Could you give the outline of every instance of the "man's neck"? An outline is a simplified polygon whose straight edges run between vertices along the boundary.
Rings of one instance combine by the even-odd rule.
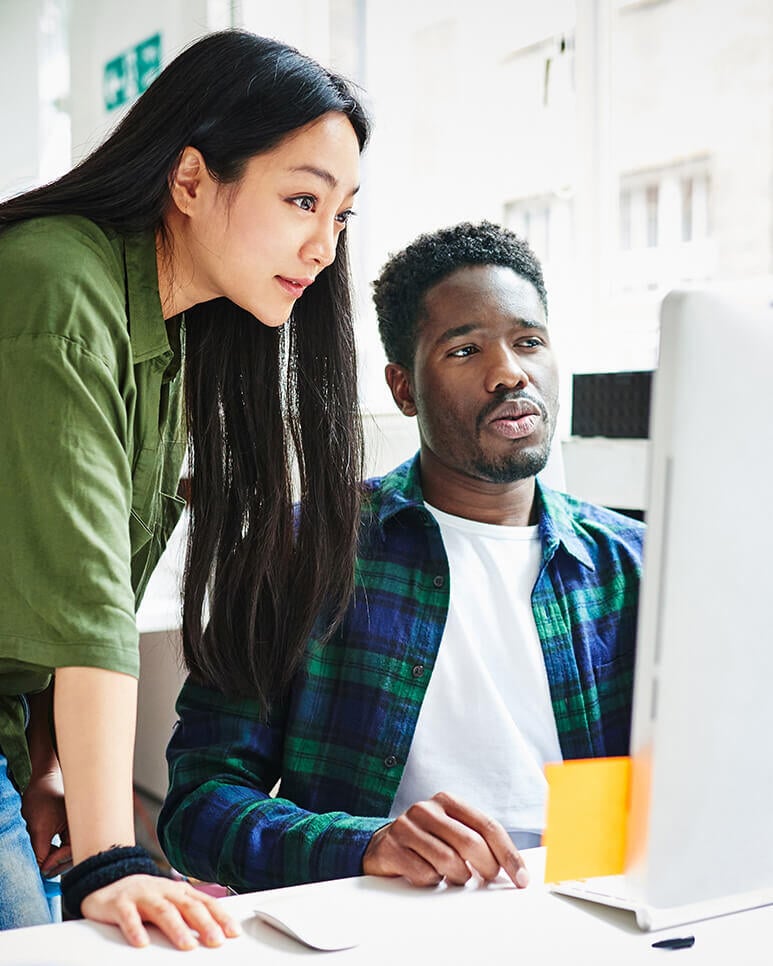
[[[527,526],[538,523],[535,478],[531,477],[510,483],[492,483],[464,474],[441,465],[432,454],[422,449],[421,458],[422,490],[425,499],[431,506],[452,515],[485,523],[512,526]]]

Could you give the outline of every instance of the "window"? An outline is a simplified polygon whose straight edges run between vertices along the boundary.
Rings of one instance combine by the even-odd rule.
[[[571,263],[573,240],[573,216],[571,195],[567,193],[553,193],[512,200],[505,202],[501,223],[527,241],[541,262],[547,275],[554,270],[560,274],[562,269]]]
[[[715,251],[710,234],[709,206],[710,202],[710,158],[703,157],[686,160],[643,171],[621,175],[619,193],[619,220],[617,290],[631,292],[658,289],[681,282],[711,278],[714,269]]]
[[[658,243],[659,185],[657,184],[648,184],[645,188],[646,233],[646,243],[647,247],[656,247]]]
[[[709,177],[707,172],[694,172],[681,177],[681,240],[686,243],[707,238],[709,234]]]
[[[621,249],[626,250],[630,250],[632,246],[632,191],[629,189],[622,189],[620,193],[619,220],[620,244]]]

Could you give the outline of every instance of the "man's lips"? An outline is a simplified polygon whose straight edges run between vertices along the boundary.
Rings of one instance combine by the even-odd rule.
[[[287,292],[294,298],[300,297],[308,286],[313,283],[314,278],[291,278],[277,275],[276,278],[278,282],[283,288]]]
[[[499,404],[489,413],[484,416],[482,422],[499,435],[509,439],[523,438],[532,434],[543,417],[543,413],[537,404],[527,399],[520,399]]]

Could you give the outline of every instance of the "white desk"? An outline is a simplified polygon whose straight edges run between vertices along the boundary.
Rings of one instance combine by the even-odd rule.
[[[222,899],[242,924],[244,934],[214,950],[201,948],[185,953],[176,951],[154,930],[150,947],[138,951],[127,946],[116,929],[84,921],[0,933],[0,962],[3,966],[93,964],[104,966],[163,964],[247,964],[261,966],[315,959],[326,964],[382,966],[508,964],[543,964],[636,966],[640,964],[705,964],[732,963],[753,966],[772,963],[770,946],[773,935],[773,906],[652,933],[639,932],[631,914],[551,894],[541,883],[545,850],[537,849],[523,853],[532,874],[532,884],[521,892],[503,882],[487,887],[413,889],[403,881],[363,877]],[[353,949],[326,953],[310,950],[254,918],[250,911],[260,900],[294,895],[329,904],[334,912],[346,908],[360,927],[361,944]],[[652,948],[652,942],[665,937],[692,934],[697,938],[693,948],[673,951]]]

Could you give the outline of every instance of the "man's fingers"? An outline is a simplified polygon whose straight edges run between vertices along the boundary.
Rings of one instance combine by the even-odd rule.
[[[432,885],[444,878],[455,884],[462,884],[470,879],[471,873],[463,857],[449,844],[447,831],[442,822],[435,821],[433,813],[437,810],[431,802],[421,802],[414,805],[389,825],[375,834],[363,858],[363,870],[366,874],[403,875],[415,885]]]
[[[41,867],[41,873],[45,876],[50,877],[61,873],[72,864],[72,852],[68,843],[58,847],[52,846]]]
[[[430,799],[414,804],[390,824],[374,833],[363,858],[363,871],[368,874],[387,875],[403,875],[415,884],[431,884],[444,877],[451,883],[462,885],[470,879],[472,867],[486,882],[495,879],[502,868],[518,888],[528,884],[528,873],[522,858],[502,825],[476,809],[446,793],[438,793]]]
[[[502,825],[487,815],[446,793],[440,792],[430,800],[438,804],[446,815],[455,820],[462,827],[455,829],[455,846],[483,878],[490,880],[496,877],[501,866],[516,886],[525,887],[529,880],[528,872],[520,854]],[[477,834],[478,838],[469,837],[469,829]]]
[[[439,883],[443,876],[427,861],[409,846],[404,846],[401,842],[405,837],[401,832],[400,825],[395,831],[395,825],[401,820],[397,820],[377,831],[371,839],[363,857],[363,873],[368,875],[393,876],[403,876],[414,886],[431,886]]]
[[[466,863],[467,857],[459,846],[465,841],[470,852],[474,851],[470,843],[473,835],[461,826],[457,830],[458,823],[445,816],[432,801],[415,803],[394,824],[395,833],[401,845],[416,852],[451,883],[460,885],[469,880],[471,873]],[[485,844],[478,851],[485,850]]]
[[[398,874],[402,875],[413,885],[419,887],[430,887],[439,884],[444,877],[436,868],[417,853],[409,849],[400,849],[398,866],[400,870]]]
[[[36,821],[28,820],[27,824],[29,837],[37,862],[39,866],[44,863],[50,851],[53,832],[51,824],[45,821]]]

